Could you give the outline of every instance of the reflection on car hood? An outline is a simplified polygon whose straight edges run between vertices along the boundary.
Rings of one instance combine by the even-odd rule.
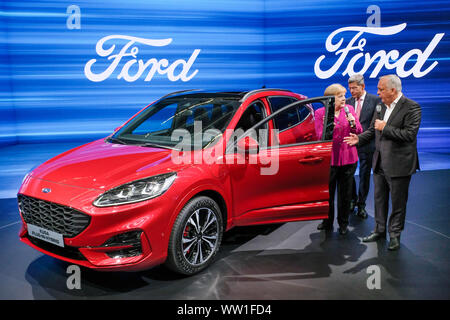
[[[157,148],[143,147],[132,145],[125,145],[108,143],[103,140],[99,140],[71,150],[57,156],[49,160],[34,170],[31,174],[33,177],[59,183],[86,188],[90,188],[106,190],[124,183],[164,172],[168,172],[173,165],[171,159],[171,150]]]

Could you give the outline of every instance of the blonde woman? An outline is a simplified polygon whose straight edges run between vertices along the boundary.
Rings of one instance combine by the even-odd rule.
[[[357,117],[353,107],[350,105],[346,105],[346,88],[339,84],[333,84],[325,89],[324,96],[335,96],[335,118],[334,125],[330,175],[329,192],[329,217],[322,222],[318,227],[319,230],[332,230],[334,219],[334,200],[337,187],[337,219],[339,226],[339,233],[345,236],[348,232],[348,224],[350,205],[352,194],[352,186],[354,173],[356,169],[358,160],[357,148],[344,143],[343,139],[351,133],[358,134],[362,132],[362,128]],[[322,136],[323,127],[325,112],[325,108],[323,107],[315,111],[315,127],[317,136]]]

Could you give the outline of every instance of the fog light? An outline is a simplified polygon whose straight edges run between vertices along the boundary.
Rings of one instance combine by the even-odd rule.
[[[107,255],[111,258],[116,259],[132,257],[138,256],[142,254],[142,251],[140,247],[139,248],[135,248],[125,249],[114,251],[106,252]]]
[[[143,231],[133,231],[129,232],[116,235],[106,241],[101,247],[111,247],[111,251],[104,252],[110,257],[114,259],[130,257],[138,256],[142,254],[141,235]]]

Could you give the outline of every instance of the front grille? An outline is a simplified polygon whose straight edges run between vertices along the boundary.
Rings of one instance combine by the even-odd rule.
[[[32,224],[61,234],[65,237],[70,238],[74,237],[82,232],[90,224],[90,216],[74,209],[61,205],[50,202],[19,194],[18,197],[18,204],[24,220],[28,224]]]

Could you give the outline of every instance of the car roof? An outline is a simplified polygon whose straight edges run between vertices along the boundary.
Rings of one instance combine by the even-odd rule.
[[[167,98],[178,97],[182,96],[199,97],[203,97],[207,96],[211,97],[213,96],[220,97],[218,96],[225,97],[230,97],[230,98],[234,97],[242,101],[246,100],[249,97],[255,94],[267,91],[278,91],[293,92],[285,89],[273,88],[261,88],[261,89],[241,91],[226,91],[214,90],[216,91],[208,90],[195,89],[178,91],[170,93],[159,99],[161,100]]]

